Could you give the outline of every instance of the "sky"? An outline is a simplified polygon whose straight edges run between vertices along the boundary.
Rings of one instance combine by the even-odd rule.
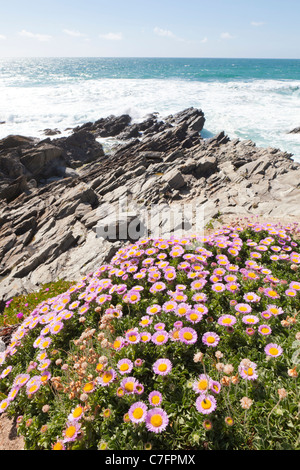
[[[259,58],[289,58],[300,59],[300,0],[110,0],[0,0],[0,57],[206,57]]]

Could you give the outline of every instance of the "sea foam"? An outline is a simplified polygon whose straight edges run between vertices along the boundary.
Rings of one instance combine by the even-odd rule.
[[[58,128],[64,136],[70,134],[70,128],[111,115],[129,114],[135,122],[142,121],[149,113],[158,112],[161,119],[191,106],[202,109],[206,118],[203,136],[211,136],[223,130],[230,138],[251,139],[260,147],[275,147],[293,154],[296,161],[300,161],[300,135],[288,133],[294,128],[300,126],[300,80],[270,80],[194,81],[183,79],[121,79],[117,78],[64,80],[59,83],[56,79],[52,86],[49,81],[44,85],[34,84],[23,86],[19,80],[17,85],[9,83],[8,77],[0,81],[0,93],[1,99],[0,122],[6,122],[0,125],[0,139],[12,133],[43,138],[45,128]]]

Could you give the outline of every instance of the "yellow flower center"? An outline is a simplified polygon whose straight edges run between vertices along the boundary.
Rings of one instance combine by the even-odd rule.
[[[183,335],[184,339],[187,339],[185,340],[190,341],[193,337],[192,333],[188,332],[185,332]]]
[[[127,382],[125,385],[125,390],[129,392],[132,392],[134,389],[134,383],[132,382]]]
[[[261,329],[261,332],[264,333],[268,333],[269,331],[270,330],[266,327],[265,327]]]
[[[193,321],[196,321],[198,319],[198,315],[194,313],[190,315],[190,319]]]
[[[206,340],[207,340],[208,343],[213,344],[215,342],[215,338],[212,336],[208,336]]]
[[[202,408],[205,409],[209,409],[211,406],[211,401],[208,399],[204,399],[201,403]]]
[[[224,318],[226,319],[223,319],[222,323],[225,324],[229,324],[233,321],[229,318]]]
[[[277,295],[277,293],[276,292],[272,290],[273,291],[269,291],[269,295],[272,297],[276,297]]]
[[[81,415],[83,411],[82,407],[78,406],[80,407],[76,407],[73,412],[73,416],[74,418],[78,418],[80,415],[81,417]]]
[[[7,402],[6,401],[1,404],[1,409],[5,409],[7,405]]]
[[[157,308],[156,307],[152,307],[150,310],[151,313],[156,313],[157,312]]]
[[[129,365],[126,363],[122,364],[120,367],[120,371],[127,371],[129,369]]]
[[[163,342],[165,338],[165,336],[161,334],[162,335],[158,335],[156,339],[157,342]]]
[[[111,373],[107,372],[103,374],[102,379],[104,383],[108,383],[112,380],[112,376],[113,377]]]
[[[86,392],[88,392],[94,389],[92,388],[94,387],[92,383],[87,383],[84,387],[84,389],[82,389]]]
[[[115,349],[119,348],[121,346],[121,342],[118,340],[117,339],[114,343],[114,345],[113,345]]]
[[[158,366],[158,370],[161,372],[165,372],[167,369],[167,365],[163,363],[164,364],[161,364]]]
[[[278,353],[278,349],[274,347],[273,347],[269,349],[269,353],[272,355],[277,355]]]
[[[74,426],[69,426],[66,431],[65,433],[68,438],[72,438],[75,435],[76,431],[76,427]]]
[[[136,295],[132,295],[131,298],[132,301],[134,301],[138,299],[138,296]]]
[[[252,376],[253,374],[253,368],[249,367],[251,368],[248,368],[248,370],[244,370],[245,374],[249,376]]]
[[[33,384],[35,385],[32,385],[29,389],[29,394],[30,394],[34,393],[37,389],[37,385]]]
[[[143,416],[144,412],[144,410],[143,409],[139,407],[140,408],[136,408],[133,412],[133,415],[135,419],[139,419]]]
[[[136,341],[137,338],[136,335],[130,335],[129,337],[129,341],[133,342]]]
[[[176,300],[180,301],[184,299],[184,297],[180,295],[179,294],[176,298]]]
[[[178,310],[178,314],[180,315],[184,315],[186,312],[186,308],[182,307],[181,306]]]
[[[147,341],[148,337],[147,335],[142,335],[141,337],[142,341]]]
[[[198,389],[201,390],[206,390],[208,386],[208,383],[206,379],[203,379],[199,381],[198,384]]]
[[[63,450],[63,446],[62,443],[58,442],[54,444],[53,449],[54,450]]]
[[[156,427],[160,427],[162,425],[163,421],[162,417],[160,416],[162,415],[156,414],[151,417],[150,421],[152,425],[152,426]]]
[[[153,396],[151,400],[154,405],[158,404],[160,400],[159,396],[155,395],[156,396]]]

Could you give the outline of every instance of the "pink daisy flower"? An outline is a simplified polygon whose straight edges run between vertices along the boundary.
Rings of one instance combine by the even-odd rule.
[[[131,344],[137,344],[140,340],[140,335],[137,330],[138,329],[135,329],[128,331],[125,336],[126,340]]]
[[[68,442],[72,442],[76,440],[81,427],[81,425],[80,423],[75,421],[72,421],[67,423],[66,428],[63,432],[63,441],[64,443]]]
[[[196,280],[191,283],[191,289],[194,290],[201,290],[203,288],[207,281],[203,280]]]
[[[267,305],[267,312],[271,314],[271,315],[277,317],[275,316],[280,315],[284,313],[283,309],[280,307],[275,306],[277,305]]]
[[[151,392],[148,397],[148,402],[149,400],[150,405],[155,407],[161,404],[162,400],[162,394],[158,391],[155,390]]]
[[[12,400],[6,399],[5,399],[0,402],[0,414],[1,414],[6,410],[9,405],[11,401]]]
[[[202,320],[203,316],[201,313],[196,310],[190,310],[190,312],[186,314],[186,319],[190,322],[194,324],[200,322]]]
[[[56,334],[59,333],[64,326],[64,324],[62,322],[58,321],[59,322],[55,322],[51,327],[50,330],[52,334]]]
[[[202,337],[202,341],[206,346],[210,346],[215,347],[217,346],[220,340],[220,338],[216,333],[212,332],[206,332]]]
[[[111,368],[101,374],[101,376],[97,378],[97,383],[104,387],[108,386],[113,382],[116,377],[116,373],[114,369]]]
[[[218,293],[220,293],[224,291],[225,289],[225,285],[222,283],[218,283],[218,282],[214,284],[213,284],[211,288],[214,291]]]
[[[125,394],[132,394],[136,393],[136,388],[138,384],[138,382],[136,378],[132,377],[128,377],[124,379],[123,379],[120,384],[120,387],[124,390]]]
[[[261,335],[266,336],[272,333],[272,332],[271,328],[267,325],[264,324],[259,326],[258,331]]]
[[[215,398],[211,395],[206,395],[202,394],[197,398],[196,403],[196,407],[197,411],[203,414],[209,414],[213,412],[216,408],[216,402]]]
[[[197,380],[194,381],[193,386],[193,390],[198,394],[202,394],[210,389],[211,379],[208,375],[204,374],[200,374]]]
[[[171,281],[175,279],[176,277],[176,273],[175,269],[168,269],[166,270],[165,270],[164,274],[164,278],[168,281],[170,282]]]
[[[151,339],[152,336],[150,332],[141,332],[140,335],[140,341],[143,343],[148,343]]]
[[[117,366],[120,374],[122,375],[127,374],[131,372],[133,367],[133,364],[131,360],[125,358],[118,361]]]
[[[177,304],[176,302],[171,300],[172,301],[168,301],[164,303],[162,307],[163,311],[167,313],[168,312],[173,311],[177,308]]]
[[[157,304],[155,304],[153,305],[148,307],[146,311],[149,315],[154,315],[160,312],[161,310],[161,306]]]
[[[256,369],[257,365],[255,363],[251,362],[250,364],[246,366],[242,363],[239,366],[238,370],[241,377],[246,380],[255,380],[258,378],[258,374],[256,373]]]
[[[255,315],[244,315],[242,319],[243,323],[246,324],[251,324],[251,325],[255,324],[259,322],[259,318]]]
[[[188,327],[184,327],[179,330],[179,340],[184,343],[189,345],[190,344],[194,344],[197,340],[197,332],[193,329]]]
[[[292,281],[289,286],[292,289],[298,291],[300,291],[300,282]]]
[[[221,390],[221,386],[220,382],[216,381],[217,380],[212,380],[210,384],[210,389],[213,393],[218,394],[219,394]]]
[[[267,356],[272,357],[276,357],[280,356],[283,352],[283,349],[278,345],[274,343],[271,343],[267,345],[264,350]]]
[[[169,336],[168,332],[164,331],[157,331],[157,332],[153,334],[151,339],[154,344],[159,345],[165,344],[168,340]]]
[[[145,421],[148,409],[146,404],[142,402],[137,402],[132,405],[131,406],[128,412],[130,420],[134,423],[140,423]]]
[[[281,296],[272,288],[267,288],[264,290],[264,294],[270,298],[275,299],[279,298]]]
[[[169,422],[169,420],[168,416],[166,412],[160,408],[154,408],[147,412],[146,421],[146,428],[150,431],[156,433],[160,433],[165,430]]]
[[[192,300],[196,302],[205,302],[207,299],[207,295],[204,293],[197,293],[193,295]]]
[[[294,289],[290,289],[290,288],[286,290],[285,293],[287,296],[291,297],[295,297],[297,295],[297,291]]]
[[[153,319],[148,316],[143,316],[141,319],[141,321],[139,323],[140,326],[145,327],[149,326],[152,323]]]
[[[231,326],[235,324],[236,323],[236,319],[233,315],[225,314],[227,315],[222,315],[218,320],[218,324],[224,326]]]
[[[156,282],[151,286],[150,291],[152,293],[163,292],[166,288],[166,284],[160,281],[159,281],[157,282]]]
[[[178,305],[175,312],[177,316],[182,317],[184,317],[191,309],[191,305],[187,304],[182,302],[183,303],[178,304]]]
[[[205,305],[201,304],[196,304],[193,306],[193,310],[195,310],[201,314],[204,315],[208,313],[208,309]]]
[[[172,364],[170,360],[168,359],[158,359],[153,365],[153,369],[154,373],[160,375],[164,376],[168,374],[169,374],[172,369]]]

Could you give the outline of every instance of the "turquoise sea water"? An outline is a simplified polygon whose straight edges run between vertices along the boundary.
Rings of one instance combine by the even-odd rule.
[[[300,135],[287,133],[300,125],[300,60],[248,59],[138,58],[23,58],[19,59],[0,59],[0,134],[0,138],[12,133],[41,136],[44,128],[59,128],[64,134],[66,128],[113,114],[129,113],[134,120],[142,120],[148,113],[157,112],[163,117],[191,106],[201,108],[205,113],[206,121],[203,137],[209,136],[223,130],[232,138],[251,139],[259,146],[271,146],[293,153],[295,160],[300,160]]]

